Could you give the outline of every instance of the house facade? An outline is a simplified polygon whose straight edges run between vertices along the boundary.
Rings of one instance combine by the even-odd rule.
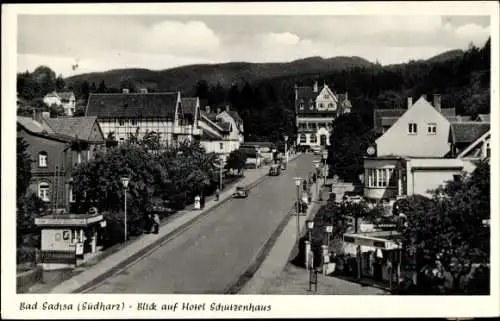
[[[63,108],[66,116],[73,116],[76,110],[76,99],[74,94],[72,91],[68,91],[58,92],[54,91],[54,92],[49,93],[43,98],[43,102],[48,106],[55,105],[64,107]]]
[[[28,145],[27,151],[32,161],[32,177],[28,189],[28,193],[34,193],[48,205],[52,210],[63,209],[69,212],[72,204],[76,199],[71,187],[71,173],[79,165],[92,159],[97,151],[104,147],[104,135],[95,117],[76,117],[50,118],[46,115],[37,115],[33,117],[17,117],[17,136],[23,138]]]
[[[325,147],[330,145],[329,139],[333,125],[333,121],[340,115],[350,112],[352,107],[347,94],[335,94],[325,83],[320,91],[316,81],[312,87],[304,86],[295,86],[295,105],[297,133],[297,145],[302,146],[321,146]]]
[[[112,133],[119,143],[123,143],[132,135],[138,134],[138,138],[142,138],[147,132],[154,132],[160,135],[161,142],[169,145],[201,135],[201,130],[196,126],[197,118],[196,109],[186,107],[187,113],[183,112],[182,102],[180,92],[154,93],[143,92],[139,93],[131,93],[124,89],[122,93],[106,94],[90,94],[85,116],[96,116],[106,137]]]
[[[225,158],[233,151],[239,148],[244,141],[244,132],[242,119],[236,111],[231,111],[229,106],[227,104],[223,110],[221,107],[214,109],[209,106],[205,106],[203,110],[200,111],[200,116],[198,126],[203,132],[200,139],[200,144],[205,148],[207,152],[213,152],[219,154]]]
[[[414,104],[409,104],[409,108],[376,140],[376,145],[367,151],[368,156],[364,160],[364,197],[373,200],[389,199],[389,200],[416,194],[431,196],[431,191],[450,180],[456,179],[464,172],[470,172],[475,168],[474,161],[488,154],[489,142],[488,137],[489,123],[450,122],[448,117],[444,117],[440,104],[440,99],[435,97],[433,107],[423,96]],[[480,155],[473,161],[468,160],[463,156],[471,154]],[[483,154],[479,152],[473,153],[473,149],[485,152]],[[456,120],[458,116],[450,116]]]

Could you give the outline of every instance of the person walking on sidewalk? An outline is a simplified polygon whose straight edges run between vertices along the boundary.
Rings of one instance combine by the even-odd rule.
[[[153,225],[154,227],[153,232],[154,234],[158,234],[159,232],[160,219],[158,214],[156,212],[153,217],[153,221],[154,221]]]
[[[215,200],[218,201],[219,201],[220,195],[220,190],[218,187],[215,192]]]

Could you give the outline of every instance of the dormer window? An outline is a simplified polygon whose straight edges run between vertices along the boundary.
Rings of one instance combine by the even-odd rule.
[[[43,151],[38,154],[38,166],[44,168],[48,166],[47,164],[48,158],[47,152]]]

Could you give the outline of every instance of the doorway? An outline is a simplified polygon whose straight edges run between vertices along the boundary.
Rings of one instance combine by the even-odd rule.
[[[320,136],[320,145],[324,147],[326,147],[327,143],[327,136],[323,134],[323,135]]]

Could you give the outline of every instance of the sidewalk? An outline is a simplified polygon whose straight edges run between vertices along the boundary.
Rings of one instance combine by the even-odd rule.
[[[152,234],[148,234],[142,235],[135,240],[126,244],[114,253],[104,258],[99,262],[77,275],[67,280],[51,289],[49,293],[81,293],[99,283],[119,270],[124,268],[168,241],[176,235],[189,227],[194,221],[213,210],[231,198],[233,190],[232,188],[221,192],[219,202],[212,199],[207,201],[204,209],[188,211],[188,210],[181,211],[168,219],[163,224],[158,235]],[[237,183],[252,188],[265,179],[268,171],[268,166],[264,166],[254,170],[246,170],[244,178]],[[288,160],[291,162],[301,154],[296,154]]]
[[[279,277],[289,261],[290,255],[297,245],[297,217],[293,209],[288,216],[288,222],[282,232],[278,237],[275,243],[262,263],[251,279],[250,279],[237,294],[266,294],[272,281]],[[305,227],[305,222],[313,217],[319,209],[322,204],[316,201],[317,197],[315,183],[311,189],[313,201],[306,214],[299,216],[299,227],[302,235]],[[316,184],[320,184],[319,180]]]

